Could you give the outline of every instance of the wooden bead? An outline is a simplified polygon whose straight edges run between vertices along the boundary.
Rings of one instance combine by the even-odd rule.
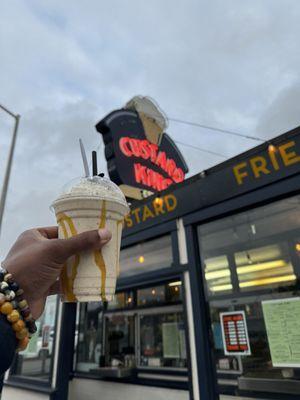
[[[22,351],[25,350],[29,342],[29,337],[27,336],[25,337],[19,341],[18,346],[18,351]]]
[[[0,293],[0,307],[3,303],[4,305],[4,303],[6,299],[4,294],[2,293]]]
[[[13,307],[13,309],[18,309],[18,302],[16,300],[12,300],[11,303]]]
[[[19,289],[16,293],[16,296],[20,296],[24,294],[24,290],[23,289]]]
[[[1,281],[0,287],[1,291],[5,291],[9,289],[9,286],[7,282],[3,281],[2,283]]]
[[[1,313],[5,315],[6,315],[10,314],[13,310],[13,307],[10,302],[5,302],[1,307]]]
[[[4,281],[7,282],[7,283],[12,281],[12,275],[8,273],[8,275],[7,273],[4,277]]]
[[[14,291],[10,290],[9,290],[5,292],[6,299],[9,301],[11,301],[15,298],[15,294]]]
[[[21,340],[22,339],[28,336],[28,330],[25,328],[21,329],[21,330],[16,332],[16,335],[17,339]]]
[[[25,324],[23,320],[20,319],[12,325],[12,327],[15,332],[19,332],[20,331],[24,328],[25,328]]]
[[[28,304],[26,300],[23,300],[19,302],[19,306],[21,310],[24,309],[26,309],[28,306]]]
[[[18,311],[17,310],[13,310],[10,314],[7,315],[7,320],[12,323],[13,323],[19,320],[20,319],[20,315]]]

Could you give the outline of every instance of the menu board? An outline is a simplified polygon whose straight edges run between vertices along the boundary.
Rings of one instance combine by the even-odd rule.
[[[179,333],[178,335],[179,330],[178,323],[176,322],[172,322],[170,323],[163,323],[162,325],[163,347],[163,357],[166,358],[180,358],[180,348]]]
[[[251,353],[249,340],[246,319],[244,311],[233,311],[231,312],[226,312],[220,313],[220,318],[222,330],[222,334],[224,350],[225,355],[250,355]]]
[[[291,298],[265,301],[262,302],[262,306],[271,356],[273,367],[300,367],[300,297]]]

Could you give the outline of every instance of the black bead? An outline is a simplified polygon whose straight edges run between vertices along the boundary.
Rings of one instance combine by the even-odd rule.
[[[12,282],[10,285],[10,289],[14,291],[15,293],[19,290],[19,286],[16,282]]]
[[[32,334],[33,334],[37,331],[37,327],[34,320],[30,320],[26,322],[26,324],[28,331]]]
[[[5,274],[4,273],[0,271],[0,282],[3,282]]]

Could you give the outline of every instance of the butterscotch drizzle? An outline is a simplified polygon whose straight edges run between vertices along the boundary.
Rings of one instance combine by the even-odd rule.
[[[71,268],[71,277],[68,276],[68,266],[67,261],[63,266],[62,272],[61,274],[62,286],[66,301],[71,302],[76,302],[77,300],[74,294],[74,287],[73,289],[75,279],[77,274],[78,267],[80,260],[79,254],[75,255],[73,264]],[[65,223],[67,224],[70,230],[72,236],[77,235],[77,231],[74,225],[72,218],[63,213],[57,214],[57,223],[61,226],[63,233],[65,239],[69,238],[69,236]]]
[[[94,252],[94,256],[95,262],[99,269],[101,273],[101,290],[100,294],[102,299],[102,301],[106,301],[106,297],[105,293],[106,289],[106,267],[104,259],[101,250],[97,250]],[[99,229],[103,229],[105,227],[106,219],[106,202],[107,201],[103,200],[99,225]]]
[[[119,239],[119,226],[122,225],[123,225],[123,220],[119,220],[118,222],[117,220],[117,236]],[[120,266],[119,259],[116,267],[118,269],[116,270],[117,278],[120,274]],[[116,254],[118,254],[119,250],[119,245],[120,247],[119,240],[117,240],[116,243],[117,248],[116,249]]]

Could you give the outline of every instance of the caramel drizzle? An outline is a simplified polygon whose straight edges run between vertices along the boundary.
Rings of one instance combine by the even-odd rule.
[[[80,255],[76,253],[73,264],[71,268],[71,278],[68,275],[67,261],[63,266],[62,272],[61,273],[61,277],[63,292],[65,296],[66,301],[71,302],[76,302],[77,300],[74,294],[74,283],[77,273],[78,267],[80,260]],[[61,226],[63,233],[65,239],[69,238],[69,236],[65,223],[67,224],[70,230],[72,236],[77,235],[77,231],[75,227],[72,219],[65,214],[61,213],[57,215],[57,223]]]
[[[102,299],[102,301],[106,301],[106,297],[105,293],[106,287],[106,267],[104,259],[101,250],[97,250],[94,252],[94,256],[95,262],[99,269],[101,273],[101,290],[100,294]],[[105,227],[106,217],[106,202],[107,201],[103,200],[100,219],[99,228],[99,229],[103,229]]]
[[[123,223],[123,220],[119,220],[118,222],[117,220],[117,234],[119,238],[119,228],[120,224],[122,227]],[[120,274],[120,264],[118,259],[117,268],[117,272],[116,270],[117,276],[117,278]],[[117,247],[116,250],[116,254],[118,254],[119,250],[119,245],[120,247],[119,240],[117,240],[116,243]],[[121,236],[120,239],[121,241]]]

